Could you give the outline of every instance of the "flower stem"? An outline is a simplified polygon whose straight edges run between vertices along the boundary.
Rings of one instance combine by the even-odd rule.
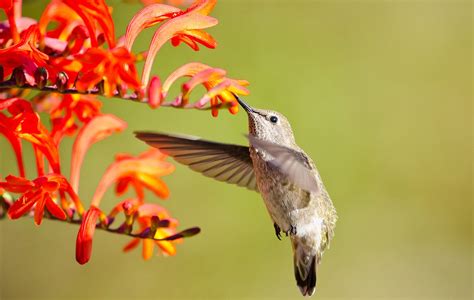
[[[96,95],[101,96],[100,90],[96,88],[91,90],[84,91],[80,91],[74,88],[66,89],[59,89],[55,86],[45,86],[40,88],[36,85],[31,85],[27,83],[23,84],[22,86],[18,86],[15,82],[11,80],[0,82],[0,91],[4,89],[14,89],[35,90],[45,92],[51,92],[63,94],[73,94],[92,95]],[[210,110],[212,107],[200,107],[197,102],[196,104],[191,103],[183,105],[178,104],[174,101],[167,101],[160,104],[160,106],[167,107],[179,108],[184,109],[189,109]],[[111,98],[119,99],[129,101],[148,104],[148,98],[145,97],[143,98],[138,97],[135,93],[130,94],[122,95],[117,92],[116,91]],[[215,106],[214,109],[227,109],[232,106],[232,102],[221,103]]]
[[[111,221],[108,225],[104,225],[101,221],[96,224],[96,229],[106,231],[106,232],[130,236],[130,237],[142,239],[152,239],[156,241],[170,241],[186,237],[190,237],[199,233],[201,228],[197,227],[192,227],[167,237],[158,239],[153,237],[148,234],[151,229],[147,228],[140,232],[132,232],[127,230],[123,230],[124,226],[120,226],[116,228],[110,228]],[[82,218],[76,218],[72,217],[64,220],[56,218],[51,214],[46,212],[43,216],[44,219],[52,220],[70,224],[81,225],[82,221]],[[10,203],[7,201],[3,195],[0,195],[0,220],[6,219],[8,208],[10,207]],[[31,215],[27,214],[23,216],[34,217]],[[164,221],[163,224],[167,224]]]

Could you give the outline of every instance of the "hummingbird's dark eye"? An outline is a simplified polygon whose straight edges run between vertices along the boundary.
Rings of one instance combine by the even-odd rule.
[[[271,115],[270,120],[272,123],[277,123],[278,122],[278,118],[276,116],[272,116]]]

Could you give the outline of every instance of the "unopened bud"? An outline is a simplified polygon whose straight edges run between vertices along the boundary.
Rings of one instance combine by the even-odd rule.
[[[64,92],[67,88],[67,84],[69,79],[66,73],[64,72],[59,72],[56,79],[56,86],[58,91],[60,92]]]
[[[22,67],[17,67],[12,71],[12,75],[11,79],[15,81],[16,85],[20,87],[24,86],[26,82],[26,77],[24,71]]]
[[[43,67],[41,67],[35,70],[34,76],[36,84],[39,89],[43,89],[46,85],[48,80],[48,75],[49,77],[48,71]]]

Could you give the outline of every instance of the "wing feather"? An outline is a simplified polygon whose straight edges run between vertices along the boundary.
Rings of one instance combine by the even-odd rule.
[[[204,140],[196,137],[172,135],[168,134],[147,132],[136,132],[136,137],[166,154],[174,158],[176,161],[189,167],[193,170],[201,173],[206,176],[214,178],[218,180],[246,187],[252,190],[258,191],[252,162],[250,157],[249,148],[244,146],[219,143]]]

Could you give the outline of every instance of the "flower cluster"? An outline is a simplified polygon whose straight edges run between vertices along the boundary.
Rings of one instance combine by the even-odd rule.
[[[217,20],[209,15],[217,0],[197,0],[184,9],[151,1],[142,1],[146,6],[135,15],[128,25],[125,36],[116,37],[110,7],[102,0],[51,0],[38,21],[22,16],[22,0],[0,0],[0,7],[8,18],[0,24],[0,132],[10,143],[17,162],[18,174],[0,177],[0,218],[7,216],[12,220],[31,215],[36,225],[40,225],[44,219],[53,219],[80,225],[76,246],[76,260],[81,264],[88,262],[91,256],[93,235],[96,229],[133,237],[123,249],[127,251],[143,244],[143,258],[150,259],[155,244],[165,255],[174,255],[176,243],[199,232],[197,227],[177,231],[178,222],[161,206],[147,201],[145,189],[165,200],[170,194],[162,177],[174,172],[174,166],[166,161],[166,156],[153,148],[139,155],[119,154],[103,175],[91,200],[86,202],[80,197],[79,186],[81,167],[89,148],[95,143],[126,128],[126,122],[113,115],[102,112],[99,96],[123,99],[146,103],[153,108],[164,106],[180,108],[210,109],[215,117],[220,108],[226,108],[232,113],[236,113],[238,109],[234,94],[246,95],[248,82],[226,77],[226,71],[196,62],[185,64],[162,81],[158,75],[151,75],[152,65],[161,47],[169,41],[174,46],[185,44],[197,51],[200,45],[210,48],[216,47],[216,40],[204,30],[217,24]],[[113,186],[118,197],[123,196],[128,189],[133,189],[135,197],[120,200],[108,214],[102,210],[100,204],[105,192]],[[158,26],[147,50],[140,52],[131,51],[137,36],[147,27]],[[62,172],[62,162],[59,149],[63,138],[72,138],[70,174],[66,175]],[[36,175],[32,177],[24,164],[23,149],[25,141],[33,147],[36,165]],[[181,92],[173,99],[167,100],[170,87],[181,77],[189,78],[181,87]],[[208,91],[193,103],[190,99],[190,94],[200,84]],[[143,62],[143,70],[140,77],[137,65]]]

